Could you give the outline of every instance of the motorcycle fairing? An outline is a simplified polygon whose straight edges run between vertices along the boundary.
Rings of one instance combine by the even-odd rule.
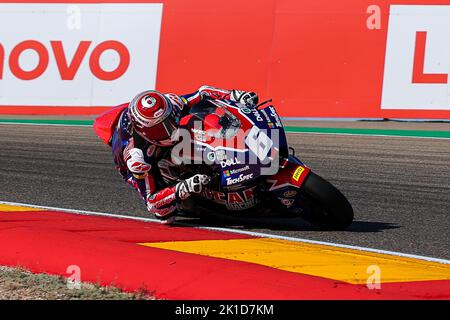
[[[110,145],[112,137],[122,111],[128,106],[128,102],[123,104],[106,111],[96,118],[93,125],[93,129],[98,136],[105,144]]]
[[[181,127],[190,130],[194,147],[197,151],[192,160],[211,160],[208,164],[220,173],[220,183],[222,188],[230,188],[253,182],[261,176],[262,169],[270,166],[273,159],[277,159],[281,156],[287,157],[288,149],[287,141],[281,121],[273,105],[260,110],[253,108],[247,108],[232,101],[210,100],[192,108],[191,113],[183,118],[180,123]],[[211,130],[220,134],[210,134]],[[275,140],[275,128],[278,134]],[[260,145],[265,146],[261,152]],[[237,135],[246,134],[242,137]]]
[[[269,191],[274,191],[287,186],[291,186],[297,189],[300,189],[311,170],[304,165],[299,163],[299,161],[293,162],[288,160],[285,165],[274,175],[267,179],[269,186]],[[291,157],[288,159],[291,160]]]

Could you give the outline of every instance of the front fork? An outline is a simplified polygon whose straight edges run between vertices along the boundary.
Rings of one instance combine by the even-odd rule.
[[[289,210],[294,204],[304,182],[310,173],[312,171],[302,163],[298,158],[291,154],[288,158],[282,160],[280,164],[280,168],[277,174],[271,176],[266,179],[267,185],[267,191],[272,197],[277,199],[283,208]]]

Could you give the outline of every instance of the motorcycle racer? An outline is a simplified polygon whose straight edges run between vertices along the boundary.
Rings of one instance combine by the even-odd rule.
[[[174,134],[178,128],[180,119],[189,112],[190,108],[205,99],[221,99],[239,102],[248,107],[257,106],[258,100],[256,93],[239,90],[226,90],[204,85],[195,92],[190,94],[179,96],[171,93],[165,94],[152,90],[139,93],[121,112],[117,125],[109,142],[112,147],[113,157],[118,171],[127,183],[139,192],[146,203],[148,211],[153,214],[164,224],[172,223],[177,212],[177,203],[188,198],[192,193],[200,193],[209,182],[209,176],[197,174],[174,185],[166,185],[163,180],[156,164],[162,157],[165,152],[175,144]]]

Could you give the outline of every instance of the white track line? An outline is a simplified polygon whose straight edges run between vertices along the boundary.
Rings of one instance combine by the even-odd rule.
[[[318,241],[314,240],[269,234],[242,230],[237,230],[228,228],[210,227],[202,226],[186,223],[177,223],[180,225],[185,225],[200,229],[232,233],[249,235],[257,237],[270,238],[298,242],[322,245],[331,246],[339,248],[351,249],[356,250],[390,255],[409,258],[416,259],[445,264],[450,264],[450,260],[440,259],[431,257],[409,254],[390,251],[357,246],[347,245],[329,242]],[[5,201],[0,200],[0,204],[15,206],[19,206],[59,211],[77,214],[102,216],[109,217],[142,221],[147,222],[159,223],[159,220],[149,218],[128,216],[108,213],[89,211],[71,209],[27,204]]]

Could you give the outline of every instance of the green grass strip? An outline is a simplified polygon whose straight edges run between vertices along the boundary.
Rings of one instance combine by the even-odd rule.
[[[434,138],[450,138],[450,131],[415,130],[387,129],[374,129],[352,128],[334,128],[312,127],[285,126],[286,132],[307,133],[332,134],[364,135],[373,136],[388,136],[411,137]],[[94,120],[77,120],[55,119],[0,119],[0,123],[34,124],[47,125],[67,125],[76,126],[78,125],[89,126],[93,125]]]
[[[286,126],[285,129],[287,132],[310,133],[333,134],[365,135],[374,136],[389,136],[412,137],[435,138],[450,138],[450,131],[415,130],[389,129],[372,129],[350,128],[326,128],[308,127],[304,127]]]
[[[95,120],[77,120],[57,119],[0,119],[0,123],[7,123],[28,124],[53,125],[75,125],[92,126],[94,121]]]

